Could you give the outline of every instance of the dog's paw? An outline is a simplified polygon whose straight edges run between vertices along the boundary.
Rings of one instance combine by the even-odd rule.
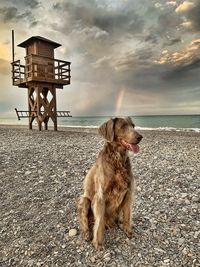
[[[133,237],[133,233],[132,229],[128,227],[124,227],[123,230],[125,234],[126,234],[128,238],[132,238]]]
[[[129,230],[130,231],[125,231],[125,235],[126,234],[128,238],[132,238],[133,236],[133,231]]]
[[[85,231],[81,233],[82,239],[86,240],[84,241],[89,241],[90,240],[90,236],[89,231]]]
[[[92,242],[94,246],[98,251],[103,250],[104,250],[104,247],[102,243],[95,240],[92,241]]]

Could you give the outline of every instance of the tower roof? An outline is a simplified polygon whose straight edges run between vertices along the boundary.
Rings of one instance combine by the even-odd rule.
[[[31,43],[38,40],[51,44],[55,47],[53,48],[56,48],[62,45],[53,41],[40,36],[33,36],[23,42],[17,45],[20,47],[24,47],[25,48]]]

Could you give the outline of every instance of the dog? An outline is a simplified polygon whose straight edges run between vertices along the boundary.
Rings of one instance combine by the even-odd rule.
[[[138,143],[144,138],[135,130],[135,126],[130,117],[125,118],[117,118],[111,119],[104,123],[99,128],[99,134],[105,138],[106,142],[103,149],[99,154],[95,163],[88,172],[84,180],[84,192],[78,201],[78,211],[81,235],[84,240],[90,240],[90,219],[92,215],[94,220],[93,235],[93,244],[99,251],[103,246],[105,227],[110,228],[116,226],[119,220],[121,214],[123,222],[122,225],[123,230],[128,237],[132,237],[131,212],[131,208],[134,200],[135,180],[131,170],[131,166],[127,151],[131,151],[135,153],[139,153],[139,148]]]

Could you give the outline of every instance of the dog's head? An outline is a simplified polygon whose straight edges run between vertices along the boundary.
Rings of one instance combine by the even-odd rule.
[[[126,117],[128,118],[117,118],[111,119],[106,122],[99,127],[99,132],[107,141],[108,142],[116,142],[128,150],[132,151],[136,153],[139,152],[139,148],[138,144],[142,139],[143,137],[135,130],[135,126],[130,117]]]

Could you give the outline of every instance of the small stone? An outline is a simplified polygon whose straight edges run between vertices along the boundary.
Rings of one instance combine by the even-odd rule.
[[[108,253],[104,254],[103,259],[104,257],[104,261],[109,262],[111,259],[111,255],[108,251]]]
[[[117,267],[119,266],[115,263],[117,262],[114,262],[110,263],[110,266],[113,267]],[[134,267],[132,265],[129,267]]]
[[[103,255],[105,256],[102,257],[106,258],[104,257],[110,257],[110,253],[109,252]]]
[[[31,173],[31,171],[27,171],[26,170],[25,175],[30,175]]]
[[[72,237],[76,235],[77,234],[77,230],[75,229],[70,229],[69,232],[69,236]]]
[[[90,259],[91,262],[94,263],[95,263],[96,260],[94,256],[93,255]]]
[[[59,212],[63,214],[65,212],[63,210],[59,210]]]
[[[185,198],[188,194],[186,193],[181,193],[181,198]]]
[[[198,239],[198,236],[200,232],[200,231],[196,231],[194,235],[195,240],[197,237]]]
[[[28,262],[28,266],[32,267],[34,264],[34,260],[29,260]]]
[[[182,251],[182,252],[185,256],[187,253],[187,249],[185,247]]]
[[[169,263],[170,261],[170,259],[164,259],[164,263]]]
[[[193,202],[200,202],[200,201],[199,197],[195,196],[193,196],[192,199]]]
[[[154,248],[154,250],[160,252],[161,253],[165,253],[165,251],[159,248]]]
[[[172,234],[174,235],[178,235],[176,234],[180,233],[180,229],[178,228],[174,228]]]
[[[185,199],[185,203],[188,204],[190,204],[190,201],[187,199]]]
[[[107,262],[108,262],[112,259],[109,257],[107,257],[103,259]]]
[[[192,204],[192,208],[193,210],[198,209],[198,204],[196,203],[194,204]]]
[[[180,246],[184,243],[185,239],[183,238],[179,238],[178,241],[178,245]]]

